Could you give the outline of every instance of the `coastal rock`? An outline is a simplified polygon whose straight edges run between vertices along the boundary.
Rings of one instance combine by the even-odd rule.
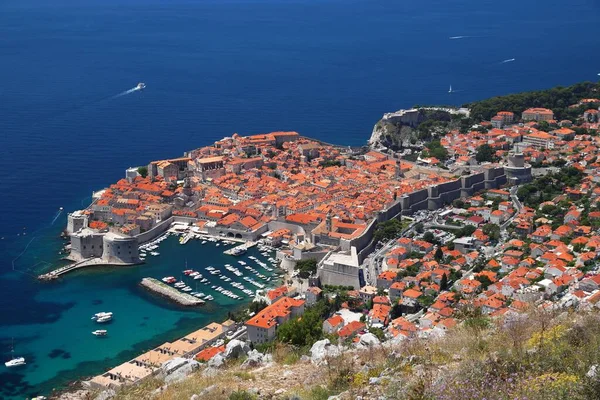
[[[243,368],[247,368],[256,367],[260,365],[267,360],[265,360],[265,355],[259,352],[255,349],[248,352],[248,358],[242,363],[241,367]]]
[[[190,400],[199,400],[202,398],[199,395],[195,394],[193,394],[190,398]]]
[[[208,365],[209,368],[217,368],[221,367],[224,363],[225,359],[222,354],[217,354],[209,360],[207,365]]]
[[[597,368],[599,367],[596,365],[592,365],[586,374],[587,377],[590,378],[596,378],[598,373]]]
[[[248,353],[250,350],[249,346],[245,342],[235,339],[229,342],[226,347],[224,354],[224,358],[227,359],[237,358]]]
[[[110,389],[100,392],[98,396],[96,396],[94,400],[109,400],[113,398],[116,394],[115,390],[111,389]]]
[[[328,339],[324,339],[314,343],[310,350],[311,356],[311,362],[314,364],[319,365],[325,362],[326,358],[339,356],[341,354],[341,350],[337,345],[332,345]]]
[[[368,142],[371,147],[376,148],[385,147],[389,148],[395,145],[409,144],[412,137],[413,131],[424,119],[424,115],[422,111],[418,109],[411,109],[409,110],[401,110],[391,113],[384,114],[383,118],[377,122],[373,129],[371,136]]]

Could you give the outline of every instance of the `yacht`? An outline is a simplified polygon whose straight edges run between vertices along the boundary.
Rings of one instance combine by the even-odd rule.
[[[25,359],[24,357],[14,357],[14,340],[13,338],[13,343],[11,351],[12,357],[12,359],[4,363],[7,368],[21,366],[26,364]]]
[[[107,330],[96,330],[92,332],[92,334],[99,337],[106,336],[107,334]]]
[[[98,319],[107,317],[111,317],[112,318],[113,313],[111,312],[100,312],[100,313],[93,314],[95,315],[90,319],[98,321]]]
[[[14,367],[24,365],[26,364],[25,359],[26,358],[20,357],[16,358],[14,358],[9,361],[5,362],[5,366],[9,368],[12,367]]]
[[[112,320],[112,313],[106,313],[111,315],[105,315],[97,318],[96,321],[96,322],[101,323],[108,322]]]

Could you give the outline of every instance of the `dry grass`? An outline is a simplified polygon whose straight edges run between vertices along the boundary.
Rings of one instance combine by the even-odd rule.
[[[472,400],[484,398],[491,400],[519,399],[578,400],[600,398],[600,380],[585,378],[590,365],[600,364],[600,316],[594,313],[585,314],[555,313],[532,311],[525,318],[515,320],[509,324],[475,324],[457,327],[441,339],[410,339],[397,346],[384,345],[377,348],[347,351],[340,356],[327,359],[326,365],[317,367],[307,362],[299,361],[301,351],[288,346],[275,346],[271,351],[276,364],[250,370],[242,369],[239,363],[231,363],[215,377],[205,377],[199,372],[151,397],[151,393],[161,386],[161,381],[151,380],[140,386],[125,389],[119,393],[117,400],[141,399],[174,400],[186,400],[214,384],[214,390],[202,397],[213,400],[226,400],[235,392],[241,395],[246,391],[260,392],[258,398],[321,400],[340,393],[341,399],[354,399],[359,396],[368,399],[384,396],[391,399],[428,400]],[[380,380],[375,386],[368,383],[371,377]],[[272,396],[279,389],[286,389],[284,394]]]

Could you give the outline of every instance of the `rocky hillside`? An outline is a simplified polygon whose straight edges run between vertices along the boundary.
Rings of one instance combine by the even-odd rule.
[[[397,150],[401,148],[413,146],[424,141],[428,141],[434,137],[443,135],[451,129],[456,129],[461,127],[461,121],[464,120],[465,127],[469,126],[469,110],[465,109],[457,109],[437,107],[430,107],[426,108],[418,108],[407,110],[401,110],[391,113],[386,113],[375,125],[371,136],[369,140],[369,145],[373,148],[386,148]]]
[[[302,349],[282,344],[275,344],[263,354],[238,341],[230,341],[225,352],[203,365],[193,361],[179,360],[165,366],[163,374],[138,386],[126,388],[117,393],[80,391],[61,399],[151,399],[162,400],[215,399],[288,399],[326,400],[359,399],[443,399],[447,400],[562,399],[600,399],[600,327],[600,317],[596,311],[580,313],[547,309],[536,309],[526,314],[505,315],[502,319],[491,319],[478,313],[465,312],[462,324],[437,337],[393,339],[382,343],[372,334],[364,334],[357,343],[332,344],[327,338],[314,343],[311,348]]]

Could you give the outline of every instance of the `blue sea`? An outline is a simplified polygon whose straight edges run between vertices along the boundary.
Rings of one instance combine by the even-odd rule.
[[[63,387],[71,380],[98,373],[142,351],[223,317],[238,305],[221,299],[199,311],[182,310],[147,294],[136,285],[143,276],[159,277],[180,272],[186,260],[200,269],[208,262],[223,265],[227,260],[219,248],[191,242],[184,246],[172,241],[161,244],[160,255],[143,266],[118,270],[82,271],[50,284],[37,283],[31,276],[60,264],[58,253],[63,242],[57,238],[66,221],[66,212],[87,206],[92,193],[123,177],[125,168],[173,156],[236,132],[243,135],[278,130],[294,130],[332,143],[363,145],[381,114],[417,104],[461,104],[486,97],[597,79],[600,71],[599,35],[600,5],[594,0],[555,1],[507,0],[501,4],[488,0],[446,1],[358,0],[4,0],[0,1],[0,317],[0,357],[8,360],[13,336],[16,354],[26,355],[28,366],[17,370],[0,369],[0,398],[17,399]],[[90,315],[105,310],[116,312],[108,340],[93,341]],[[147,89],[118,96],[143,81]]]

